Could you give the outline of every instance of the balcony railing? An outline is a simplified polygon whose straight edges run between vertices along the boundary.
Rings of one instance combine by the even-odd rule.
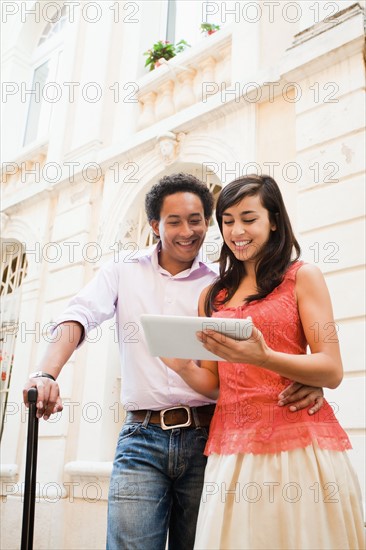
[[[204,39],[193,48],[187,50],[168,61],[164,61],[162,65],[143,77],[139,82],[138,100],[140,105],[140,111],[137,125],[139,131],[146,128],[193,105],[206,100],[207,90],[209,85],[210,96],[218,92],[221,85],[230,86],[231,82],[231,56],[232,40],[231,31],[227,29],[216,33]]]

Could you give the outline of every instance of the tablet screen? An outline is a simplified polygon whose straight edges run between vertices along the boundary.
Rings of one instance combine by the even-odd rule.
[[[173,357],[185,359],[202,360],[224,360],[205,349],[202,344],[197,338],[196,333],[206,329],[212,329],[237,340],[244,340],[250,337],[252,332],[252,321],[250,317],[244,319],[209,317],[198,317],[143,314],[141,320],[151,356]]]

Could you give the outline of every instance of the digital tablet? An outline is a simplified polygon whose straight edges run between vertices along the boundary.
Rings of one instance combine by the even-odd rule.
[[[169,357],[198,360],[224,360],[205,349],[202,344],[197,338],[196,333],[206,329],[212,329],[237,340],[244,340],[250,338],[252,331],[252,319],[249,317],[245,319],[206,317],[176,316],[164,315],[142,314],[141,321],[151,356]]]

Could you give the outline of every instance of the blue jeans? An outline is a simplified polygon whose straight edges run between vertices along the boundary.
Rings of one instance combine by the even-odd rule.
[[[164,431],[158,424],[148,424],[146,418],[144,422],[124,423],[119,436],[111,479],[108,504],[107,550],[165,550],[167,535],[169,531],[168,550],[192,550],[194,542],[196,523],[202,489],[206,459],[203,453],[208,434],[207,429],[202,427],[176,428]]]

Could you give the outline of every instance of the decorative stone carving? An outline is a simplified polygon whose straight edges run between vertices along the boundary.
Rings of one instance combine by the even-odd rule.
[[[4,230],[8,220],[9,220],[9,215],[4,212],[3,212],[0,214],[1,218],[1,234],[3,234]]]
[[[175,113],[175,108],[173,99],[174,83],[171,79],[159,88],[159,96],[157,101],[155,105],[155,115],[157,120],[160,120],[164,118],[168,117]]]
[[[179,154],[180,150],[180,143],[185,136],[185,134],[183,133],[176,134],[172,132],[169,132],[162,134],[157,137],[158,147],[162,160],[166,166],[172,164],[177,158]]]
[[[142,106],[142,112],[138,122],[138,128],[141,129],[148,126],[154,124],[155,120],[155,103],[157,95],[155,92],[149,92],[141,97],[139,100]]]
[[[203,60],[205,61],[200,63],[200,67],[202,71],[202,81],[205,82],[213,82],[215,78],[215,71],[216,59],[211,56],[210,56]]]
[[[115,238],[115,242],[126,242],[135,239],[138,222],[133,219],[126,219],[120,223]]]
[[[185,108],[195,103],[194,86],[194,80],[196,72],[195,70],[188,70],[181,73],[178,77],[179,84],[178,91],[176,102],[176,107],[177,111]]]

